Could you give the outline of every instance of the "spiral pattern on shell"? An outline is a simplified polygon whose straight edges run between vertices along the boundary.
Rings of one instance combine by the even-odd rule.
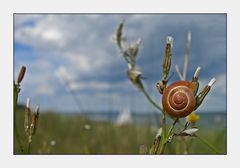
[[[193,90],[194,87],[192,83],[187,81],[178,81],[168,86],[163,94],[162,101],[164,111],[170,115],[170,116],[178,118],[186,117],[188,115],[195,109],[196,103],[196,102]]]

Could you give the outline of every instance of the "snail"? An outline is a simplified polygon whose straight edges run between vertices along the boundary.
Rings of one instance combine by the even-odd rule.
[[[196,101],[194,93],[194,88],[195,88],[192,82],[184,81],[177,81],[179,82],[175,82],[166,88],[163,94],[162,101],[163,108],[170,116],[178,118],[185,117],[191,113],[193,111],[194,111],[196,105]]]
[[[195,81],[197,80],[189,81],[179,81],[175,82],[168,86],[164,86],[165,90],[159,90],[159,89],[164,87],[159,87],[161,83],[161,82],[157,84],[157,87],[160,93],[163,93],[162,99],[162,103],[164,111],[172,117],[179,118],[186,117],[199,107],[203,100],[210,90],[211,86],[215,83],[216,79],[214,77],[204,88],[197,96],[198,84],[199,83]]]
[[[216,79],[214,78],[208,83],[198,95],[197,94],[199,86],[198,78],[201,67],[197,67],[197,68],[192,78],[192,81],[179,81],[175,82],[168,86],[167,85],[168,81],[169,81],[173,74],[169,77],[168,78],[171,66],[171,51],[173,40],[172,36],[168,36],[166,40],[167,45],[166,46],[165,50],[165,54],[163,62],[163,75],[161,80],[157,82],[156,86],[159,93],[163,95],[162,98],[163,112],[169,114],[171,117],[178,118],[186,117],[199,107],[210,90],[212,85],[215,83]]]

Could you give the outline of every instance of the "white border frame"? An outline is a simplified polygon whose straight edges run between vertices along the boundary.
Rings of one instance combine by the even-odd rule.
[[[174,167],[188,167],[192,166],[196,168],[204,166],[224,167],[239,163],[240,149],[240,132],[238,128],[240,127],[240,118],[239,103],[240,99],[239,88],[240,84],[239,71],[239,44],[238,40],[240,27],[239,22],[240,11],[237,4],[224,0],[210,0],[206,1],[202,0],[191,0],[181,1],[177,0],[163,1],[149,0],[142,2],[138,1],[120,0],[111,0],[101,1],[97,0],[79,1],[77,3],[72,0],[62,2],[58,1],[49,1],[43,0],[39,1],[25,0],[10,0],[1,4],[0,25],[1,25],[0,32],[0,89],[1,87],[0,102],[0,162],[1,166],[14,167],[31,167],[35,168],[50,167],[56,167],[60,168],[71,167],[109,167],[120,168],[133,166],[142,167]],[[13,13],[22,13],[28,13],[91,13],[181,13],[227,13],[227,41],[227,96],[228,94],[227,103],[227,155],[191,155],[187,156],[181,155],[147,156],[143,155],[86,155],[66,155],[48,156],[50,155],[33,156],[13,155],[13,89],[13,35]]]

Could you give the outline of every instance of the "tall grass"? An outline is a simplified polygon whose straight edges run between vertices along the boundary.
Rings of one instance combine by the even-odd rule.
[[[149,149],[151,146],[156,133],[156,127],[141,125],[127,125],[119,127],[108,121],[93,121],[85,118],[80,115],[68,115],[52,113],[48,112],[49,113],[42,113],[39,122],[38,131],[36,134],[32,143],[31,153],[34,154],[139,154],[139,149],[142,144]],[[208,138],[208,141],[216,147],[222,154],[226,154],[226,129],[220,129],[219,130],[213,129],[209,130],[207,129],[201,129],[199,133],[203,136]],[[188,147],[189,147],[188,154],[214,154],[212,151],[196,138],[192,137],[187,137]],[[175,139],[172,143],[168,144],[168,148],[166,148],[165,154],[183,154],[182,143],[179,139]],[[23,121],[23,111],[20,110],[17,114],[18,121]],[[24,131],[22,126],[23,122],[18,122],[19,132]],[[27,140],[22,134],[20,137],[23,142]],[[19,151],[17,148],[15,151]]]

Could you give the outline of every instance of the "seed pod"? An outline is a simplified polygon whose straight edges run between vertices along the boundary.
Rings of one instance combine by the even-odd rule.
[[[143,85],[141,81],[141,75],[142,75],[141,71],[139,71],[136,67],[132,68],[132,67],[129,63],[128,66],[127,75],[129,79],[136,87],[142,91],[144,89]]]
[[[32,122],[30,128],[30,134],[33,135],[35,134],[37,127],[39,115],[39,106],[36,106],[35,112],[33,113],[32,118]]]
[[[201,104],[206,96],[210,90],[212,86],[216,81],[215,77],[214,79],[213,77],[210,82],[209,81],[208,85],[205,86],[201,92],[197,95],[196,100],[197,100],[196,104],[196,108],[198,108]]]
[[[165,51],[165,55],[163,65],[163,80],[166,80],[168,76],[170,70],[171,64],[171,44],[169,43],[167,43]]]
[[[26,71],[26,67],[24,66],[22,66],[20,71],[18,75],[17,82],[19,84],[20,84],[24,77]]]
[[[124,19],[119,25],[117,29],[116,36],[117,46],[118,44],[119,48],[122,48],[121,43],[122,39],[122,35],[124,24]]]
[[[25,111],[24,122],[25,133],[28,135],[29,133],[30,126],[31,120],[30,122],[31,118],[30,104],[30,100],[28,97],[27,100]]]
[[[192,78],[192,82],[195,86],[194,91],[194,95],[196,95],[198,91],[199,87],[198,77],[200,72],[201,67],[198,67],[195,72],[193,77]]]

